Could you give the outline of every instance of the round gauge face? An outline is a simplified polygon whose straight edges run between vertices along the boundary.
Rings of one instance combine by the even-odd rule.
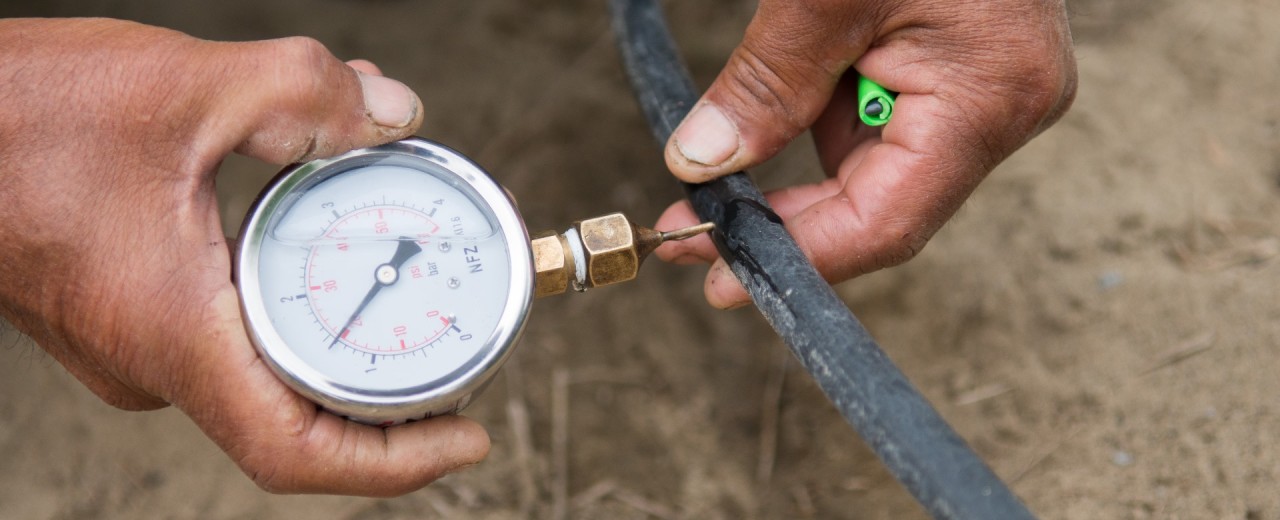
[[[395,421],[454,410],[491,376],[519,335],[531,299],[532,261],[524,228],[504,191],[477,167],[457,153],[430,142],[414,139],[303,165],[285,173],[262,196],[246,222],[239,258],[238,277],[248,325],[261,354],[289,385],[336,412],[373,422]]]

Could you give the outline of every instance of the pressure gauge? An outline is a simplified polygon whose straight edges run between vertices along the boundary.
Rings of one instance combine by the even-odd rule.
[[[281,173],[256,201],[242,228],[236,262],[236,277],[248,334],[264,361],[289,387],[338,415],[371,424],[392,424],[457,411],[492,378],[520,336],[534,295],[533,256],[525,226],[507,192],[482,169],[457,152],[436,143],[414,138],[295,166]]]
[[[686,239],[714,228],[708,223],[663,233],[642,227],[618,213],[578,221],[562,233],[542,232],[532,242],[509,194],[476,164],[449,148],[417,137],[290,167],[280,174],[252,205],[241,232],[235,270],[246,329],[262,360],[292,389],[338,415],[369,424],[387,425],[459,411],[493,378],[518,341],[534,298],[634,280],[645,257],[665,241]]]

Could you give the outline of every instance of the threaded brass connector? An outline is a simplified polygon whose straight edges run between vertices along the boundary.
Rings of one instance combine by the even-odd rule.
[[[575,222],[565,233],[546,232],[538,233],[532,241],[535,269],[535,297],[564,293],[571,286],[579,291],[632,280],[637,277],[641,264],[661,243],[670,240],[681,240],[709,231],[715,226],[710,222],[671,232],[662,232],[636,225],[620,212]]]

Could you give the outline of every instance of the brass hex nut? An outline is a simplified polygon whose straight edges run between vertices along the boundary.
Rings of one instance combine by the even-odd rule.
[[[575,225],[580,235],[585,252],[587,286],[596,287],[632,280],[636,277],[642,260],[637,253],[637,238],[634,229],[628,219],[620,213],[616,213],[581,221]]]
[[[575,267],[571,249],[562,235],[552,232],[545,232],[534,238],[531,243],[535,267],[535,297],[559,294],[565,292],[575,275]]]

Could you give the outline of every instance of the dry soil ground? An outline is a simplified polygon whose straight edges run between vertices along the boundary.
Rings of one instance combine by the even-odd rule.
[[[1280,519],[1280,186],[1280,5],[1272,1],[1077,0],[1071,3],[1081,74],[1080,99],[1064,120],[999,168],[916,261],[842,285],[839,290],[892,357],[999,474],[1044,518]],[[924,515],[847,427],[752,309],[715,313],[700,301],[701,271],[653,263],[638,284],[539,302],[523,345],[505,373],[467,413],[488,425],[495,445],[486,463],[408,496],[386,500],[317,496],[272,496],[259,491],[178,412],[126,413],[105,406],[34,346],[7,332],[0,345],[0,518],[552,518],[558,499],[572,518],[918,518]],[[620,209],[649,222],[677,195],[630,96],[609,38],[602,0],[371,1],[313,0],[190,2],[103,0],[0,4],[0,15],[102,15],[135,19],[217,39],[253,39],[300,34],[318,37],[342,58],[368,57],[418,90],[429,107],[424,134],[471,154],[517,194],[531,228],[559,227],[575,218]],[[704,86],[738,38],[754,7],[751,2],[681,0],[667,4],[673,27]],[[229,231],[272,168],[233,160],[220,179]],[[754,173],[771,187],[821,176],[804,144]],[[559,437],[570,446],[563,458],[552,447]]]

